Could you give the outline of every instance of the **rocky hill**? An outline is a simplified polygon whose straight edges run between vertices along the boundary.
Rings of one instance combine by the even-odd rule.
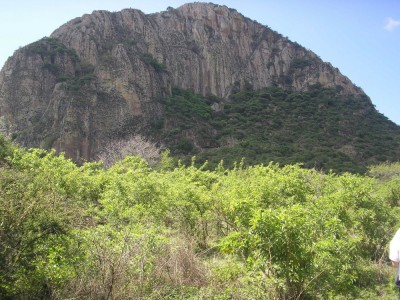
[[[113,139],[140,132],[157,141],[161,141],[178,154],[192,155],[196,153],[205,159],[211,150],[235,149],[233,157],[248,156],[247,150],[253,147],[245,142],[249,135],[248,129],[255,130],[266,139],[255,142],[260,145],[259,156],[266,160],[293,157],[279,146],[283,129],[289,137],[283,144],[293,152],[311,153],[309,160],[319,164],[314,150],[322,145],[356,164],[366,165],[371,162],[385,160],[398,160],[400,156],[399,141],[400,129],[377,112],[368,97],[336,68],[323,61],[314,53],[291,41],[267,27],[245,17],[235,10],[209,3],[189,3],[176,9],[170,8],[163,12],[147,15],[138,10],[128,9],[117,12],[97,11],[72,20],[54,31],[50,36],[20,49],[6,62],[0,73],[0,129],[22,145],[46,148],[52,147],[77,161],[94,159],[103,146]],[[316,144],[305,149],[299,141],[304,139],[304,132],[324,130],[330,134],[319,134],[313,139]],[[379,140],[382,133],[386,138],[383,151],[380,146],[369,148],[368,143],[381,142],[369,140],[372,131]],[[260,101],[252,113],[248,113],[248,101]],[[241,135],[237,135],[240,126],[232,123],[235,118],[241,123]],[[324,116],[329,119],[333,114],[336,119],[328,122],[319,117]],[[371,127],[363,138],[359,131],[365,129]],[[294,154],[293,160],[307,160]],[[301,124],[302,131],[292,135],[299,128],[296,123]],[[319,141],[328,137],[333,137],[329,142]],[[198,108],[207,113],[198,115]],[[318,122],[324,122],[324,126],[318,126]],[[241,143],[240,149],[234,147]]]

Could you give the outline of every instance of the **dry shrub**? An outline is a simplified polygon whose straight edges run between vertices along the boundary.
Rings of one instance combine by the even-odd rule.
[[[152,166],[160,162],[161,156],[161,148],[144,137],[140,135],[136,134],[125,139],[117,139],[112,141],[108,143],[98,155],[98,159],[103,162],[104,166],[108,167],[112,166],[116,162],[122,160],[128,156],[139,156],[147,161],[151,167]]]
[[[195,253],[196,241],[187,238],[185,239],[181,239],[172,241],[166,247],[164,255],[159,257],[156,262],[156,267],[155,271],[158,277],[163,279],[164,281],[176,286],[193,286],[197,287],[206,286],[208,279],[208,271],[204,264],[200,258],[200,254]]]

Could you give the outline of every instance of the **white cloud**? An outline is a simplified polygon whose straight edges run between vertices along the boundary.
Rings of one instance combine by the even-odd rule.
[[[396,20],[390,17],[389,16],[386,20],[386,23],[384,27],[386,30],[391,31],[395,29],[396,27],[400,26],[400,20]]]

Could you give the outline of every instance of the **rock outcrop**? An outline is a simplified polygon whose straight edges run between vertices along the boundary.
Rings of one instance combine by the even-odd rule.
[[[53,148],[76,160],[91,160],[104,142],[115,136],[137,131],[163,114],[163,106],[160,100],[171,94],[172,88],[190,89],[202,95],[213,95],[226,100],[235,89],[250,86],[255,89],[276,85],[301,91],[316,83],[335,88],[346,94],[363,94],[362,90],[354,85],[335,68],[321,60],[318,56],[261,24],[246,18],[236,11],[223,6],[203,3],[191,3],[159,13],[147,15],[138,10],[128,9],[117,12],[97,11],[72,20],[54,31],[52,35],[20,49],[7,61],[0,73],[0,130],[9,134],[13,134],[17,141],[26,146]]]

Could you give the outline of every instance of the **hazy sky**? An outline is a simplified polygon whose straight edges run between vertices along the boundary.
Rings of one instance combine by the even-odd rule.
[[[292,40],[313,51],[325,61],[329,62],[369,95],[378,110],[400,126],[400,0],[252,0],[214,0],[213,3],[224,5],[236,9],[245,16],[271,28]],[[71,19],[96,10],[118,11],[124,8],[137,8],[146,13],[151,13],[166,10],[167,6],[177,7],[189,1],[167,0],[70,0],[66,1],[42,0],[25,0],[11,1],[1,0],[0,21],[0,66],[2,67],[7,58],[17,49],[50,34],[57,28]]]

